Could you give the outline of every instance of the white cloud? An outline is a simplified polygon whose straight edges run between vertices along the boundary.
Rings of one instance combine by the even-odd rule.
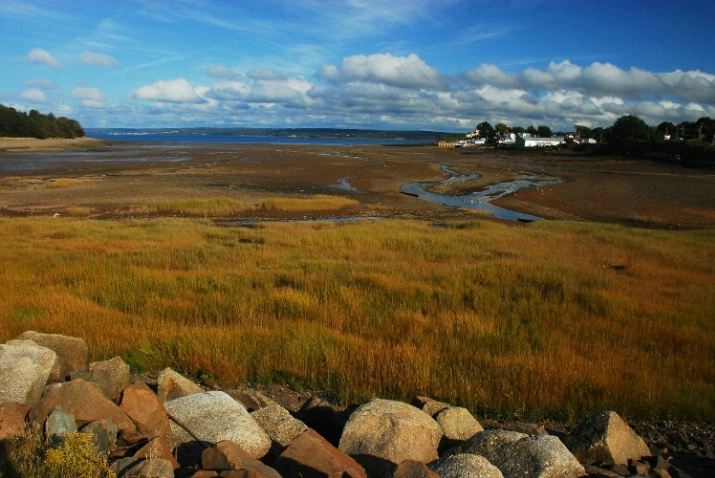
[[[86,65],[91,66],[110,68],[115,66],[119,63],[117,59],[111,56],[99,53],[94,53],[89,51],[85,51],[80,54],[78,58],[80,62]]]
[[[29,101],[36,102],[46,102],[47,98],[46,94],[39,89],[33,88],[23,91],[20,95],[22,99]]]
[[[139,88],[133,93],[136,98],[144,100],[150,100],[162,102],[181,103],[200,103],[206,101],[198,95],[195,88],[184,78],[179,78],[174,80],[158,81],[151,85],[146,85]]]
[[[80,104],[84,107],[91,108],[101,108],[105,106],[105,94],[100,90],[96,88],[84,87],[77,87],[72,92],[72,97],[80,100]]]
[[[348,57],[343,60],[341,70],[331,65],[323,67],[320,73],[322,77],[332,82],[363,81],[377,83],[383,83],[387,85],[406,88],[421,88],[442,89],[444,85],[442,78],[437,70],[429,66],[414,53],[406,57],[388,54],[358,55]]]
[[[25,81],[25,85],[29,88],[35,88],[43,90],[51,90],[55,88],[54,84],[51,80],[43,79],[29,79]]]
[[[26,62],[41,64],[57,69],[61,68],[61,64],[52,54],[47,51],[40,48],[34,48],[28,52],[25,58]]]

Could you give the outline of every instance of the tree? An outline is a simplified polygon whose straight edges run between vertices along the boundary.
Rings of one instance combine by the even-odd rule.
[[[644,142],[649,139],[649,126],[641,119],[634,115],[626,115],[616,120],[610,129],[610,142],[617,145],[631,145]]]
[[[509,131],[510,130],[509,126],[502,122],[501,122],[495,125],[496,132],[497,130],[500,135],[506,135]]]
[[[478,132],[478,138],[489,139],[493,138],[495,134],[495,130],[489,122],[484,121],[480,123],[475,127]]]
[[[538,133],[536,128],[532,125],[530,125],[526,130],[527,133],[533,136],[537,136]]]
[[[552,136],[552,132],[550,128],[547,126],[543,125],[539,125],[537,129],[537,136],[543,138],[549,138]]]
[[[578,137],[585,139],[590,138],[591,133],[592,129],[586,126],[582,125],[575,124],[575,129]]]
[[[524,133],[526,131],[524,127],[518,126],[514,126],[516,127],[512,127],[511,130],[513,133],[520,134]]]

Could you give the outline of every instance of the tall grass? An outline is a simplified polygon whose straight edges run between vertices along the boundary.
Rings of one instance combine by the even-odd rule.
[[[405,399],[423,393],[491,416],[577,418],[599,409],[614,409],[632,418],[672,417],[715,420],[715,231],[651,231],[582,223],[539,222],[522,229],[488,222],[453,222],[437,228],[426,222],[384,220],[344,224],[268,223],[254,229],[216,227],[207,221],[170,219],[105,222],[70,219],[26,219],[0,219],[0,281],[4,289],[0,297],[0,340],[5,341],[28,329],[79,336],[88,341],[93,360],[120,354],[138,372],[171,366],[191,375],[212,374],[228,385],[244,380],[262,383],[279,380],[295,387],[329,390],[346,403],[376,396]]]

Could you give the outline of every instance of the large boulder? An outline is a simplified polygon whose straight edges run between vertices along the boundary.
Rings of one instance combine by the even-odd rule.
[[[129,457],[114,461],[111,467],[118,478],[141,477],[164,478],[175,478],[173,463],[169,460],[151,457],[146,459],[141,459]]]
[[[489,462],[486,458],[476,455],[463,453],[449,456],[430,465],[430,467],[440,478],[504,478],[500,470]]]
[[[295,418],[284,408],[276,404],[264,407],[251,413],[251,415],[269,436],[275,442],[283,448],[287,447],[293,440],[308,428],[306,424]]]
[[[189,395],[201,393],[205,392],[200,386],[170,368],[166,368],[160,372],[157,378],[157,383],[158,389],[157,394],[160,399],[165,402]]]
[[[46,439],[51,447],[58,447],[63,445],[65,441],[65,436],[69,433],[76,432],[78,428],[74,417],[71,413],[67,412],[61,408],[57,408],[49,414],[45,423],[44,430]]]
[[[39,345],[32,340],[14,340],[4,344],[0,344],[0,403],[17,402],[32,407],[40,398],[58,358],[56,353],[50,349]]]
[[[336,448],[312,429],[308,429],[295,439],[273,463],[273,468],[284,477],[325,478],[366,478],[366,473],[363,467],[353,459]]]
[[[585,475],[585,470],[575,457],[557,437],[548,435],[539,435],[537,436],[529,436],[513,441],[509,441],[498,447],[492,447],[479,455],[484,457],[501,471],[505,478],[521,478],[525,476],[536,478],[578,478]]]
[[[435,421],[441,426],[445,437],[450,443],[466,441],[476,434],[485,430],[482,426],[466,408],[450,406],[438,412],[434,417]]]
[[[98,386],[107,397],[114,401],[118,401],[122,390],[130,384],[130,366],[117,356],[109,360],[99,361],[90,363],[88,369],[76,373],[71,376],[74,378],[81,378]]]
[[[411,404],[416,407],[420,409],[432,417],[436,415],[441,411],[451,406],[447,403],[435,400],[429,397],[421,396],[417,396],[412,399]]]
[[[74,379],[63,386],[53,390],[41,399],[32,409],[30,413],[31,420],[41,423],[45,421],[50,412],[59,407],[72,414],[79,426],[106,418],[110,419],[117,427],[120,433],[125,436],[134,436],[137,432],[136,427],[130,418],[113,402],[107,398],[97,386],[81,379]]]
[[[32,340],[39,345],[46,347],[54,351],[58,356],[60,360],[57,375],[52,381],[64,381],[72,374],[82,369],[87,365],[88,355],[88,346],[85,340],[80,338],[67,336],[58,334],[46,334],[33,331],[26,331],[19,336],[18,339],[27,340]]]
[[[483,456],[488,458],[499,449],[506,444],[515,442],[529,435],[511,430],[498,429],[490,429],[476,434],[463,445],[462,449],[464,453],[469,453]]]
[[[120,409],[126,413],[136,425],[139,432],[146,437],[150,439],[157,437],[168,438],[171,432],[170,424],[166,412],[164,405],[156,395],[143,381],[137,380],[131,385],[127,387],[123,390],[120,404]]]
[[[203,451],[201,461],[203,470],[215,470],[219,471],[228,470],[251,470],[256,472],[264,478],[281,478],[278,472],[252,457],[247,453],[238,445],[230,441],[221,441],[212,447]]]
[[[412,460],[428,463],[438,458],[438,448],[442,435],[442,429],[427,413],[407,403],[381,399],[376,399],[359,406],[349,418],[339,442],[339,449],[355,459],[365,467],[369,474],[379,475],[391,472],[395,466],[405,460]]]
[[[267,453],[271,445],[271,439],[260,427],[242,404],[236,401],[224,392],[216,391],[211,391],[198,394],[189,395],[165,402],[165,407],[169,415],[171,431],[169,442],[172,447],[197,440],[212,444],[225,440],[233,441],[240,446],[254,458],[261,458]],[[191,430],[190,435],[185,429]]]
[[[639,460],[644,456],[652,455],[644,440],[637,435],[632,429],[615,411],[604,411],[593,415],[580,422],[576,427],[564,440],[567,446],[571,451],[581,462],[588,463],[618,464],[627,465],[630,460]]]

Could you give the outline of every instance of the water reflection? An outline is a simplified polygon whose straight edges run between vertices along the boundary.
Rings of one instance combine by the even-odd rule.
[[[454,171],[443,165],[441,170],[448,175],[447,179],[437,182],[420,182],[404,184],[401,188],[402,193],[435,203],[443,205],[483,210],[498,218],[516,221],[528,222],[543,219],[537,216],[527,214],[493,205],[491,201],[530,187],[543,187],[558,184],[564,181],[559,178],[547,177],[531,172],[520,172],[526,178],[510,180],[487,186],[480,190],[467,195],[457,196],[444,195],[431,192],[428,190],[436,185],[449,184],[474,180],[481,176],[476,173],[465,175]]]

